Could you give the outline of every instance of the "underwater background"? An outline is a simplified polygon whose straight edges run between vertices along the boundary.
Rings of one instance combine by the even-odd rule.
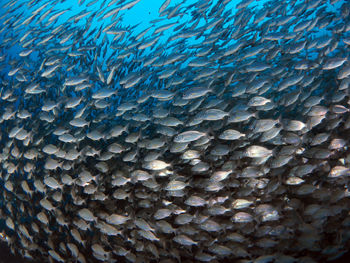
[[[350,82],[350,2],[346,0],[283,0],[279,1],[149,0],[30,0],[0,1],[0,236],[2,243],[0,262],[70,262],[348,262],[350,240],[350,152],[348,146],[350,138],[349,88]]]

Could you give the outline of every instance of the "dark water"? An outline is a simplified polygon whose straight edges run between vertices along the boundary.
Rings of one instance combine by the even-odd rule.
[[[28,263],[31,261],[26,260],[19,256],[13,255],[10,250],[6,243],[0,242],[0,263]]]
[[[24,259],[19,256],[17,256],[13,255],[8,247],[5,243],[0,242],[0,263],[33,263],[33,261],[30,261]],[[333,261],[328,261],[331,263],[348,263],[350,260],[350,252],[348,253],[347,253],[340,258]],[[222,261],[223,263],[227,263],[232,262],[228,260],[226,261]],[[47,262],[34,261],[36,263],[45,263]]]
[[[13,255],[8,247],[6,243],[0,242],[0,263],[33,263],[33,261],[29,261],[19,256]],[[349,263],[350,261],[350,252],[348,252],[338,259],[331,261],[328,262],[332,263]],[[224,260],[226,261],[219,261],[223,263],[229,263],[233,261],[228,260]],[[34,263],[45,263],[47,262],[34,261]]]

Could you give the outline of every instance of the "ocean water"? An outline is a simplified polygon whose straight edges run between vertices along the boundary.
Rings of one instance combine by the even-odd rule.
[[[349,109],[350,67],[349,57],[350,35],[350,2],[345,0],[225,1],[102,0],[10,1],[5,0],[0,3],[0,235],[2,242],[14,255],[30,262],[329,262],[346,258],[349,249],[350,211],[349,191],[350,165],[349,139],[350,119]]]

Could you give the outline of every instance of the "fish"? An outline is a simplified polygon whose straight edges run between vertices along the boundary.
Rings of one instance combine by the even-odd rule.
[[[0,214],[5,224],[0,229],[0,237],[9,247],[13,253],[33,262],[191,262],[329,262],[348,252],[350,221],[349,199],[350,167],[349,129],[350,125],[349,99],[350,77],[349,55],[350,43],[350,7],[348,1],[331,0],[295,1],[250,0],[232,1],[177,1],[165,0],[147,7],[146,0],[79,0],[77,6],[66,0],[46,1],[29,1],[7,0],[0,4],[0,163]],[[151,10],[136,22],[126,22],[136,9]]]

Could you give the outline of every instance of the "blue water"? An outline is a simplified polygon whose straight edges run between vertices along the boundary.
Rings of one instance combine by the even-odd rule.
[[[95,12],[99,13],[101,5],[106,8],[109,2],[101,0],[90,6],[88,1],[81,1],[79,6],[78,0],[70,1],[41,1],[28,9],[27,1],[19,0],[12,8],[11,16],[15,16],[18,23],[19,24],[28,18],[39,8],[48,3],[48,4],[40,13],[42,14],[52,8],[52,12],[40,23],[31,23],[19,27],[10,32],[2,32],[0,35],[0,40],[4,39],[5,35],[21,38],[29,29],[42,29],[42,33],[37,36],[43,38],[50,35],[50,32],[45,29],[44,23],[47,22],[51,15],[65,10],[69,10],[59,17],[54,24],[50,24],[49,28],[56,28],[65,23],[73,16],[86,12],[92,12],[77,22],[68,23],[72,29],[77,28],[84,29],[91,14]],[[118,24],[118,28],[124,28],[137,26],[130,31],[131,35],[135,36],[152,25],[150,22],[160,18],[158,11],[164,1],[162,0],[142,0],[130,9],[119,11],[118,16],[122,16],[122,20]],[[103,19],[101,15],[91,20],[91,24],[89,32],[95,31],[90,37],[92,40],[96,34],[96,31],[109,25],[114,21],[113,16]],[[155,24],[154,28],[163,25],[174,22],[183,23],[189,22],[193,16],[188,12],[184,12],[182,16],[169,19],[165,19]],[[18,53],[23,50],[17,42],[14,46],[9,47],[6,51],[10,59],[19,59]],[[111,43],[113,39],[113,35],[106,34],[102,33],[100,37],[92,42],[93,44],[103,46],[106,42]],[[165,31],[160,41],[164,43],[166,39],[174,33],[173,30],[177,25]],[[235,13],[235,7],[239,1],[232,1],[227,5],[227,9],[233,14]],[[5,21],[10,17],[5,12],[9,8],[0,8],[0,17],[4,16],[0,21]],[[249,6],[258,8],[268,1],[257,1]],[[38,51],[34,51],[28,58],[34,60],[38,60]],[[200,43],[204,38],[197,39],[191,38],[188,42],[192,44]],[[177,0],[172,0],[170,6],[175,6],[184,2]],[[202,18],[198,24],[198,27],[205,25],[206,21]],[[104,57],[108,57],[113,53],[109,47]],[[198,2],[194,0],[187,0],[185,6]],[[115,4],[104,10],[103,14],[105,14],[115,6]],[[149,30],[144,38],[151,35],[153,30]],[[172,49],[168,49],[164,51],[169,54]],[[218,2],[213,0],[212,7]],[[100,58],[99,62],[103,63],[104,58]],[[1,6],[7,6],[7,0]],[[3,72],[11,70],[7,67]],[[66,44],[72,43],[69,40]],[[109,45],[113,47],[114,43]],[[27,40],[31,37],[30,35]]]
[[[40,29],[43,31],[35,36],[41,39],[50,36],[50,31],[63,25],[68,26],[72,29],[85,29],[88,21],[91,23],[89,30],[84,36],[91,34],[85,41],[92,40],[91,44],[102,47],[107,49],[103,56],[98,57],[98,62],[102,64],[102,69],[105,69],[105,58],[109,58],[113,53],[113,47],[118,48],[117,43],[113,42],[114,35],[102,33],[99,38],[94,39],[99,29],[104,28],[114,22],[115,16],[111,16],[104,19],[102,17],[116,6],[115,4],[107,8],[108,2],[100,0],[89,6],[89,1],[64,1],[60,0],[52,1],[29,1],[20,0],[16,1],[3,1],[0,11],[0,23],[8,20],[16,25],[0,33],[0,42],[9,37],[20,38],[30,29]],[[120,29],[133,27],[129,32],[131,36],[135,36],[152,25],[150,22],[161,18],[158,11],[164,0],[142,0],[130,9],[118,12],[118,17],[122,17],[121,21],[117,24]],[[163,43],[174,34],[174,30],[179,24],[191,22],[193,24],[195,20],[191,20],[193,13],[188,11],[179,16],[169,19],[165,19],[154,24],[153,28],[176,21],[178,24],[163,32],[163,34],[158,44]],[[6,52],[7,56],[6,61],[14,59],[21,59],[18,55],[23,49],[18,42],[13,45],[7,45],[5,50],[0,50],[0,54]],[[25,25],[19,25],[28,18],[39,8],[46,4],[48,5],[39,13],[44,14],[51,9],[51,11],[43,21],[39,22],[37,18]],[[257,13],[261,7],[271,2],[267,0],[253,1],[249,6],[253,13]],[[236,10],[235,8],[240,1],[233,1],[228,2],[225,10],[231,14],[235,14]],[[45,25],[51,16],[65,10],[69,10],[62,15],[47,27]],[[186,40],[187,45],[193,45],[200,44],[204,39],[203,37],[197,38],[192,38]],[[39,47],[34,46],[34,51],[27,58],[33,61],[38,61]],[[326,11],[333,11],[340,7],[343,1],[339,1],[334,5],[326,5]],[[86,13],[89,12],[89,14],[77,22],[71,21],[73,16]],[[3,64],[2,68],[3,77],[8,78],[7,73],[12,68]],[[200,27],[213,20],[211,17],[207,22],[203,18],[199,20],[197,27]],[[169,6],[181,5],[184,1],[172,0]],[[194,0],[185,0],[186,6],[199,2]],[[314,37],[330,33],[320,31],[314,33]],[[170,54],[174,47],[168,47],[163,53]],[[153,30],[149,30],[144,38],[151,36]],[[93,13],[99,14],[99,16],[89,20]],[[219,1],[212,1],[212,8]],[[224,24],[226,27],[231,26],[233,22]],[[266,18],[259,23],[263,23],[268,19]],[[230,43],[236,43],[233,38]],[[26,40],[30,39],[32,35],[29,35]],[[68,40],[67,45],[73,43]],[[151,52],[149,48],[144,52]],[[8,7],[8,3],[14,3]],[[28,3],[34,3],[31,7]],[[183,10],[181,6],[178,10]],[[12,12],[4,13],[9,10]],[[100,13],[101,9],[105,11]],[[254,15],[250,21],[253,21]]]

